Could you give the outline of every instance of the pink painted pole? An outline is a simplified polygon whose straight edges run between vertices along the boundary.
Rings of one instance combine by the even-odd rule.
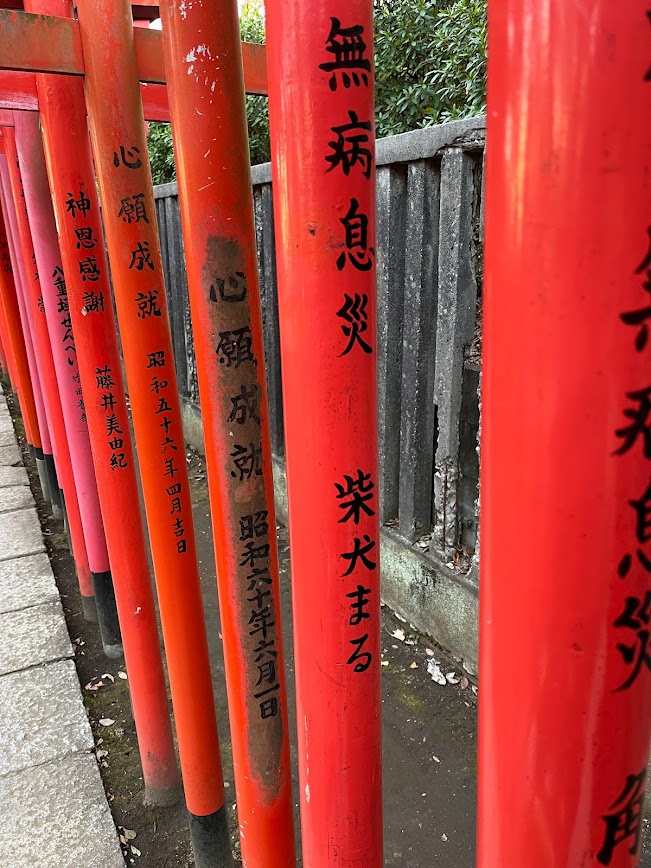
[[[3,154],[0,158],[0,172],[2,176],[3,196],[3,206],[9,249],[15,280],[16,293],[17,297],[35,403],[41,445],[33,444],[33,453],[38,473],[41,490],[45,501],[49,503],[51,499],[44,459],[44,453],[52,454],[52,450],[46,413],[39,362],[35,345],[32,323],[25,297],[23,261],[17,246],[15,232],[15,212],[11,202],[7,197],[8,171],[6,158]]]
[[[8,127],[5,146],[8,158],[13,159],[11,177],[14,200],[19,201],[21,179],[29,222],[48,328],[78,497],[91,570],[101,636],[105,654],[112,658],[121,658],[123,653],[114,594],[94,471],[87,423],[69,311],[67,295],[41,140],[35,141],[28,127],[24,128],[20,111],[14,115],[15,132]]]
[[[87,550],[82,526],[80,508],[73,474],[71,458],[64,425],[63,415],[44,309],[40,293],[40,284],[35,270],[25,274],[22,246],[8,173],[8,168],[5,162],[5,174],[0,176],[0,194],[4,194],[4,206],[7,238],[12,258],[17,297],[20,292],[21,283],[27,305],[31,308],[32,321],[36,327],[36,336],[43,368],[45,392],[48,396],[52,423],[51,434],[63,496],[61,500],[65,506],[64,515],[68,520],[68,531],[78,579],[84,618],[90,622],[97,622],[97,613]],[[28,245],[25,251],[28,259],[32,260],[33,247],[27,221],[25,223],[24,241]],[[0,174],[4,167],[0,159]]]
[[[44,424],[41,428],[41,433],[43,460],[43,471],[47,482],[48,496],[54,518],[63,519],[62,497],[56,467],[58,463],[56,439],[54,435],[54,425],[51,405],[53,397],[47,383],[47,361],[38,340],[38,325],[37,318],[44,315],[38,309],[30,305],[30,296],[27,290],[27,269],[33,269],[32,280],[38,281],[35,262],[26,263],[22,255],[16,223],[16,209],[10,205],[13,199],[8,186],[4,195],[10,213],[7,228],[8,243],[14,252],[14,269],[17,292],[20,300],[21,293],[39,378],[39,384],[44,413]],[[41,468],[37,462],[40,478]],[[59,400],[55,393],[54,400]]]

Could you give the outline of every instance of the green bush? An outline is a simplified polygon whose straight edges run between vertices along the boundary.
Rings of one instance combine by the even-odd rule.
[[[486,69],[486,0],[375,0],[376,116],[377,136],[387,136],[449,120],[481,114],[485,111]],[[251,160],[252,165],[268,161],[270,157],[267,99],[260,96],[246,96]],[[154,183],[163,183],[175,179],[171,136],[168,124],[151,123],[149,145]],[[251,42],[264,42],[264,14],[257,2],[244,2],[240,14],[241,39]]]

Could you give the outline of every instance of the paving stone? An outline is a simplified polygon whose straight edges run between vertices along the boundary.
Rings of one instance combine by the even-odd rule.
[[[29,486],[20,485],[18,486],[2,488],[0,496],[0,514],[19,510],[36,506]]]
[[[31,669],[5,675],[0,678],[0,776],[45,763],[74,752],[88,750],[93,747],[93,738],[84,708],[74,663],[70,659]]]
[[[73,652],[60,601],[56,600],[26,609],[0,614],[0,676],[8,673],[73,656]]]
[[[0,851],[4,868],[125,868],[116,831],[105,796],[96,760],[91,754],[76,754],[0,780],[0,803],[3,807],[3,821],[0,825]]]
[[[28,485],[29,483],[27,473],[24,467],[2,466],[0,463],[0,488],[19,485]]]
[[[0,418],[0,447],[6,447],[10,446],[15,445],[16,441],[15,434],[13,430],[2,431],[2,424],[3,420],[4,419]]]
[[[8,560],[16,557],[36,554],[45,550],[41,530],[36,511],[29,509],[0,514],[0,540],[2,541],[0,549],[0,561]]]
[[[11,445],[0,445],[0,466],[16,466],[22,464],[22,459],[20,451],[15,442]]]
[[[10,612],[60,599],[47,553],[36,555],[16,558],[0,562],[0,613]]]

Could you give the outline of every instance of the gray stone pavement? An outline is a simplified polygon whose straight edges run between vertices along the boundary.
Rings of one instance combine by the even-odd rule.
[[[124,862],[94,753],[95,746],[83,702],[73,658],[73,652],[52,570],[45,549],[38,518],[4,396],[0,395],[0,849],[2,868],[124,868]]]

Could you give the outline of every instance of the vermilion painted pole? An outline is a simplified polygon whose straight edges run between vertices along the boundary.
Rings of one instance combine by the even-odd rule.
[[[231,852],[196,552],[184,442],[155,211],[134,48],[131,11],[127,0],[81,0],[77,7],[86,68],[85,87],[116,304],[132,411],[163,629],[186,800],[191,817],[191,831],[197,867],[231,865]]]
[[[163,38],[176,161],[195,351],[203,416],[235,774],[243,863],[261,868],[288,868],[295,865],[293,814],[271,456],[254,221],[237,4],[234,0],[219,0],[190,6],[180,0],[162,2]]]
[[[38,294],[35,300],[34,293],[27,293],[31,307],[32,318],[41,358],[44,377],[45,392],[49,402],[57,466],[63,494],[62,503],[64,507],[64,522],[68,528],[80,590],[83,613],[86,621],[97,622],[97,613],[87,551],[81,521],[81,517],[64,423],[44,308]],[[13,229],[12,235],[18,235],[15,209],[5,202],[8,208],[10,222]],[[17,252],[14,261],[18,263],[13,276],[17,279],[22,279],[23,266],[22,257]],[[0,158],[0,170],[3,163]]]
[[[651,129],[645,121],[651,108],[651,30],[647,0],[619,4],[557,0],[490,0],[488,117],[482,455],[481,635],[479,861],[481,868],[576,866],[631,868],[639,863],[651,720],[651,484],[651,307]]]
[[[12,390],[20,400],[18,384],[19,380],[17,367],[16,354],[2,295],[0,291],[0,332],[5,358],[5,371],[8,375]],[[2,225],[3,231],[0,235],[0,268],[13,283],[13,270],[10,257],[9,246],[3,219]]]
[[[38,433],[38,424],[36,420],[36,410],[30,375],[28,359],[22,327],[12,264],[9,255],[8,241],[2,209],[0,210],[0,258],[2,265],[0,269],[0,302],[8,336],[11,342],[11,349],[15,362],[14,381],[18,390],[18,395],[28,443],[34,445],[34,428]]]
[[[176,798],[179,783],[151,582],[139,501],[138,484],[117,337],[114,323],[108,267],[88,133],[83,83],[76,79],[45,75],[37,77],[43,134],[68,293],[70,312],[74,333],[97,482],[115,590],[145,785],[145,803],[165,805]],[[67,5],[59,1],[34,5],[43,14],[65,14]],[[86,208],[71,210],[67,204],[70,189],[86,197]],[[22,122],[34,139],[39,135],[37,115],[26,116]]]
[[[64,274],[61,261],[41,142],[30,137],[29,128],[24,128],[20,112],[15,114],[16,129],[6,129],[5,145],[9,162],[14,202],[18,204],[24,191],[25,207],[16,210],[24,261],[32,250],[41,280],[27,281],[33,305],[41,299],[44,307],[75,483],[90,566],[100,631],[105,655],[117,659],[123,654],[114,595],[92,461],[83,395],[78,367]]]
[[[380,623],[376,353],[374,117],[372,0],[267,0],[267,41],[270,109],[291,549],[303,858],[309,868],[379,868],[382,864],[381,731],[380,722]]]

